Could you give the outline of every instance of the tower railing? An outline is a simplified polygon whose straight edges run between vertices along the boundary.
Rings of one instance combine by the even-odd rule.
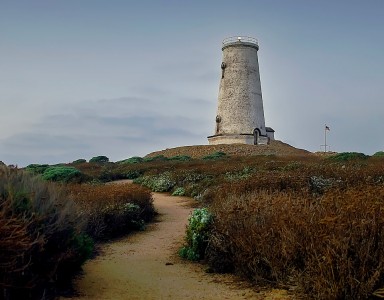
[[[233,36],[231,37],[225,38],[222,43],[223,46],[234,43],[242,43],[240,42],[255,44],[257,47],[258,45],[258,41],[256,38],[245,36]]]

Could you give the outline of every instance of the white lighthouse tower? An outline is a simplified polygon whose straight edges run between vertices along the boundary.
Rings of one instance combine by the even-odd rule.
[[[259,49],[258,41],[254,38],[240,36],[242,37],[232,37],[224,39],[222,46],[223,56],[223,60],[221,66],[221,78],[219,90],[217,115],[216,116],[215,134],[208,137],[209,144],[232,144],[236,143],[247,144],[267,144],[269,140],[274,139],[274,132],[272,128],[265,127],[265,123],[259,69],[258,58],[257,53]]]

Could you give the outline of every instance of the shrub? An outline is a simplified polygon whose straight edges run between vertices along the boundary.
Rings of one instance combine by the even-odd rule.
[[[344,161],[355,160],[362,159],[366,159],[370,156],[365,155],[364,153],[352,152],[342,152],[344,153],[339,153],[328,158],[330,160],[343,162]]]
[[[127,170],[129,171],[125,172],[124,177],[127,179],[135,179],[141,176],[142,176],[142,171],[138,170]]]
[[[144,160],[143,158],[136,156],[120,161],[119,163],[124,164],[135,164],[143,162]]]
[[[172,196],[184,196],[185,194],[185,189],[183,187],[180,187],[176,188],[172,194]]]
[[[75,184],[67,187],[71,196],[81,209],[83,218],[87,220],[86,233],[96,240],[104,240],[125,234],[133,230],[142,229],[145,222],[151,220],[155,213],[153,205],[153,200],[148,189],[127,183],[129,184],[101,184],[97,185],[83,184],[79,185]]]
[[[317,194],[322,194],[328,189],[334,185],[336,184],[336,180],[332,179],[334,178],[329,178],[327,179],[320,176],[311,176],[309,180],[309,188],[312,193]]]
[[[156,155],[158,156],[150,157],[144,157],[143,161],[146,162],[161,161],[166,161],[169,159],[163,155]]]
[[[384,155],[384,151],[379,151],[375,153],[372,155],[375,157],[383,157]]]
[[[193,211],[189,218],[187,227],[186,232],[186,245],[179,250],[179,254],[180,256],[189,260],[199,260],[204,258],[204,254],[208,243],[209,235],[213,219],[211,214],[207,208],[198,208]]]
[[[169,158],[169,160],[174,161],[187,161],[191,160],[191,157],[186,155],[177,155],[179,156],[174,156]]]
[[[218,151],[219,152],[215,152],[209,155],[203,157],[204,160],[214,160],[219,159],[227,155],[226,154],[226,153]]]
[[[14,169],[0,167],[0,283],[1,295],[8,299],[39,299],[44,298],[43,294],[48,295],[52,292],[49,288],[52,284],[71,276],[89,256],[92,251],[92,242],[83,232],[81,227],[83,223],[78,214],[74,203],[69,199],[64,191],[52,183],[45,182],[29,173]]]
[[[78,159],[74,161],[73,160],[72,164],[77,164],[86,163],[87,162],[86,159]]]
[[[73,167],[61,166],[57,166],[53,167],[50,167],[46,169],[42,175],[42,178],[45,180],[55,181],[68,182],[81,181],[82,175],[82,173],[77,169]]]
[[[167,172],[165,172],[158,175],[149,175],[138,178],[133,181],[136,183],[138,183],[143,185],[151,189],[152,191],[157,192],[168,192],[174,187],[176,183],[175,182],[172,178],[171,173]]]
[[[91,163],[104,163],[109,162],[109,158],[105,156],[95,156],[97,157],[93,157],[88,161]]]
[[[31,174],[43,174],[47,168],[48,169],[50,166],[47,164],[30,164],[26,168],[25,167],[26,171],[33,173]]]

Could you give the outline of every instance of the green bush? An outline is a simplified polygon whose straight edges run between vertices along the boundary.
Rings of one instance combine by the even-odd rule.
[[[184,196],[185,194],[185,189],[182,187],[177,187],[172,194],[172,196]]]
[[[163,155],[156,155],[158,156],[150,157],[146,157],[143,159],[145,163],[146,162],[161,161],[168,161],[168,158]]]
[[[362,159],[366,159],[370,156],[365,155],[364,153],[352,152],[342,152],[344,153],[339,153],[328,158],[330,160],[343,162],[346,161]]]
[[[32,173],[33,174],[43,174],[47,168],[48,169],[50,166],[47,164],[30,164],[24,169],[27,171]]]
[[[105,156],[95,156],[97,157],[93,157],[88,161],[91,163],[104,163],[109,162],[109,158]]]
[[[221,158],[227,155],[226,154],[226,153],[218,151],[219,152],[215,152],[209,155],[203,157],[204,160],[216,160]]]
[[[128,179],[135,179],[141,176],[142,176],[142,171],[138,170],[128,170],[124,175],[125,178]]]
[[[86,159],[78,159],[74,161],[73,160],[72,164],[77,164],[86,163],[87,162]]]
[[[207,208],[198,208],[193,211],[189,218],[188,223],[189,221],[186,231],[186,245],[182,247],[179,251],[179,255],[184,258],[195,261],[199,260],[204,258],[205,251],[207,247],[210,234],[210,231],[213,220],[212,214],[208,210]]]
[[[121,164],[134,164],[141,163],[145,160],[141,157],[136,156],[129,158],[118,162]]]
[[[176,183],[169,172],[164,172],[164,173],[157,175],[151,175],[140,177],[136,179],[134,179],[134,183],[138,183],[147,187],[151,189],[152,191],[157,192],[168,192],[174,187]]]
[[[81,181],[82,173],[77,169],[73,167],[61,166],[58,166],[54,167],[50,167],[46,169],[42,175],[43,180],[55,181],[68,182]]]
[[[384,155],[384,151],[379,151],[374,154],[372,155],[375,157],[383,157]]]

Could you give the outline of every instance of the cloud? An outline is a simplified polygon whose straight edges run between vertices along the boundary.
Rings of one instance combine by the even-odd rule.
[[[33,163],[50,163],[69,162],[79,158],[90,158],[97,155],[106,155],[112,160],[117,160],[136,155],[142,156],[152,151],[178,146],[207,143],[206,136],[210,134],[211,120],[206,108],[213,104],[203,99],[183,99],[178,101],[171,97],[164,99],[158,99],[132,96],[112,99],[106,99],[86,101],[60,109],[60,113],[46,115],[33,124],[29,129],[21,133],[15,134],[1,140],[0,147],[1,159],[7,163],[23,166]]]

